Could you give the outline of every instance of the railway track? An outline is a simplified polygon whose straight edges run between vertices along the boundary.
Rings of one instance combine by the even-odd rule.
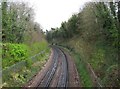
[[[42,79],[37,86],[37,88],[36,89],[40,87],[51,87],[52,84],[54,84],[53,79],[55,79],[56,74],[58,78],[58,81],[54,81],[57,82],[54,86],[55,87],[67,87],[68,85],[68,67],[67,58],[65,54],[60,48],[56,47],[52,47],[54,51],[53,61],[52,61],[51,65],[48,69],[44,75]],[[56,72],[59,68],[61,72],[58,74]]]
[[[60,49],[59,49],[62,55],[63,55],[62,62],[62,66],[61,64],[62,70],[62,74],[60,75],[60,79],[58,83],[57,87],[67,87],[68,85],[68,65],[67,58],[64,52]]]
[[[29,89],[31,87],[35,87],[33,88],[39,89],[40,87],[47,88],[52,87],[59,88],[63,87],[61,88],[74,87],[79,87],[80,85],[79,76],[75,65],[73,61],[71,56],[65,51],[62,51],[64,50],[60,48],[55,46],[52,46],[51,54],[48,61],[47,62],[41,70],[42,71],[39,71],[37,75],[30,81],[24,86],[24,89]]]

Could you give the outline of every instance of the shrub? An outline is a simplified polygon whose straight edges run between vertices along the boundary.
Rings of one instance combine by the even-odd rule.
[[[2,64],[3,68],[7,67],[16,63],[17,62],[22,61],[20,60],[25,60],[28,56],[28,47],[26,45],[22,44],[16,44],[10,43],[7,43],[3,44],[2,54],[3,60],[2,59],[3,65]]]

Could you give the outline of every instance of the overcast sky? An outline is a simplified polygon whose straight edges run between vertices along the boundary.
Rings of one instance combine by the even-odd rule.
[[[82,5],[86,2],[90,1],[92,0],[21,0],[24,1],[31,3],[29,4],[33,6],[35,14],[35,21],[39,23],[43,28],[44,32],[47,28],[47,30],[50,30],[51,27],[55,28],[56,27],[60,27],[61,22],[63,21],[67,21],[72,15],[72,14],[77,13],[79,12],[79,8],[83,6]],[[16,1],[21,1],[19,0],[13,0]]]

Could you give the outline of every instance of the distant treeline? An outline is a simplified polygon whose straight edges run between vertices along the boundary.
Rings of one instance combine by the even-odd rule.
[[[71,15],[73,16],[67,21],[61,23],[61,27],[59,28],[51,28],[51,31],[46,31],[47,35],[46,37],[49,42],[59,42],[66,41],[77,35],[78,35],[86,41],[93,42],[101,38],[109,43],[109,44],[117,47],[118,45],[118,32],[120,24],[120,2],[107,2],[109,3],[101,2],[93,2],[89,3],[86,3],[83,9],[82,8],[78,14]]]

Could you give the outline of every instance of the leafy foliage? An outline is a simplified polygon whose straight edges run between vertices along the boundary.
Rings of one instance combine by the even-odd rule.
[[[31,62],[30,59],[27,58],[33,56],[37,54],[41,51],[47,48],[48,45],[46,41],[44,40],[42,41],[39,43],[35,43],[31,46],[26,45],[24,44],[20,44],[6,43],[3,44],[2,55],[3,61],[2,59],[3,64],[3,68],[8,67],[14,64],[23,60],[27,60],[28,66],[31,66]]]
[[[92,58],[91,61],[92,64],[94,69],[100,69],[100,67],[104,64],[104,60],[105,54],[104,50],[100,49],[99,48],[95,54],[94,53]],[[98,62],[98,60],[99,60],[99,61]]]
[[[27,59],[27,58],[29,54],[28,53],[28,47],[26,45],[22,44],[18,44],[6,43],[7,44],[3,44],[2,55],[3,61],[2,59],[3,64],[3,68],[7,67],[16,63],[23,60]]]
[[[33,21],[34,19],[33,20],[34,13],[32,9],[33,8],[30,8],[27,4],[23,3],[15,2],[16,3],[12,2],[2,2],[2,41],[5,42],[17,43],[21,43],[26,42],[26,40],[30,41],[28,39],[32,40],[32,38],[35,38],[33,36],[36,32],[37,36],[39,34],[40,36],[42,32],[40,27],[39,24]],[[25,37],[27,36],[30,38]],[[35,40],[37,38],[33,39]]]
[[[19,68],[11,69],[9,72],[9,69],[3,71],[2,80],[3,84],[1,85],[4,87],[18,87],[22,86],[27,83],[30,79],[31,81],[32,76],[33,78],[35,74],[39,72],[42,67],[46,62],[45,58],[46,59],[48,59],[49,55],[49,49],[48,49],[43,53],[42,57],[41,55],[37,55],[34,60],[35,61],[31,61],[29,65],[28,62],[26,65],[26,63],[23,65],[22,66],[18,64],[15,64],[15,67],[18,67],[19,65]],[[31,60],[30,58],[29,61]]]

